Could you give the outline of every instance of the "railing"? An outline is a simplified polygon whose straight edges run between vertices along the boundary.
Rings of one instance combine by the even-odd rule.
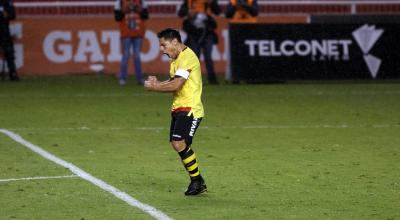
[[[400,0],[359,0],[357,1],[351,0],[266,0],[258,0],[259,6],[260,16],[266,16],[276,14],[400,14]],[[94,1],[88,0],[64,0],[60,1],[50,0],[14,0],[18,15],[104,15],[113,13],[114,1],[106,0],[98,0]],[[150,13],[156,16],[176,16],[176,10],[183,1],[175,0],[147,0],[146,3],[148,4]],[[228,1],[226,0],[221,0],[219,4],[224,8]]]

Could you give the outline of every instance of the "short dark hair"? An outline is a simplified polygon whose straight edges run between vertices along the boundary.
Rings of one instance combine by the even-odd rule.
[[[169,40],[178,39],[176,40],[180,43],[182,43],[181,38],[179,31],[176,30],[171,28],[166,28],[158,33],[157,35],[159,39],[163,38],[167,40]]]

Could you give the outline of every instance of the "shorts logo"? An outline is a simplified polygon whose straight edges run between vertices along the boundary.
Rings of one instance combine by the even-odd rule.
[[[193,122],[192,120],[192,125],[190,129],[189,136],[193,137],[198,123],[198,119],[196,118],[194,118]]]
[[[179,135],[173,134],[173,137],[180,138],[182,137]]]

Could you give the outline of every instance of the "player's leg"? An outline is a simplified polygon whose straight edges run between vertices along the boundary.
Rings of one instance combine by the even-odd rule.
[[[195,178],[200,175],[197,161],[196,156],[194,152],[191,148],[191,144],[195,133],[202,119],[193,118],[193,116],[188,116],[188,112],[178,112],[173,114],[173,126],[171,126],[171,135],[170,133],[171,144],[181,157],[183,165],[184,165],[191,179]]]
[[[178,113],[173,113],[173,118],[171,122],[170,137],[171,144],[178,153],[180,157],[185,168],[190,176],[191,182],[185,194],[186,195],[196,195],[205,191],[207,188],[201,175],[199,169],[199,167],[195,152],[190,147],[195,133],[202,119],[193,118],[193,116],[188,116],[186,112],[180,112]]]

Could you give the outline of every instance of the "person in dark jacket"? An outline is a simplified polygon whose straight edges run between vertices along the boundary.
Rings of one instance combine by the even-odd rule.
[[[184,18],[183,25],[183,30],[187,33],[187,37],[185,44],[191,48],[196,54],[200,58],[201,53],[203,53],[207,71],[207,79],[210,84],[218,84],[214,68],[214,64],[212,58],[212,51],[213,45],[218,43],[218,37],[214,30],[217,28],[217,23],[213,16],[214,15],[219,15],[221,12],[220,6],[218,4],[217,0],[184,0],[178,12],[178,17]]]
[[[16,70],[14,45],[12,35],[11,37],[9,26],[10,20],[14,20],[16,17],[15,9],[12,0],[0,0],[0,46],[7,64],[10,80],[15,81],[19,80]],[[4,64],[3,67],[4,68]]]
[[[225,15],[228,19],[229,27],[231,23],[232,24],[256,23],[258,14],[258,5],[257,0],[229,0],[225,10]],[[228,35],[225,48],[227,52],[225,77],[227,81],[229,81],[235,84],[239,82],[239,76],[232,74],[231,65],[231,56],[229,38],[229,28],[228,31]]]

